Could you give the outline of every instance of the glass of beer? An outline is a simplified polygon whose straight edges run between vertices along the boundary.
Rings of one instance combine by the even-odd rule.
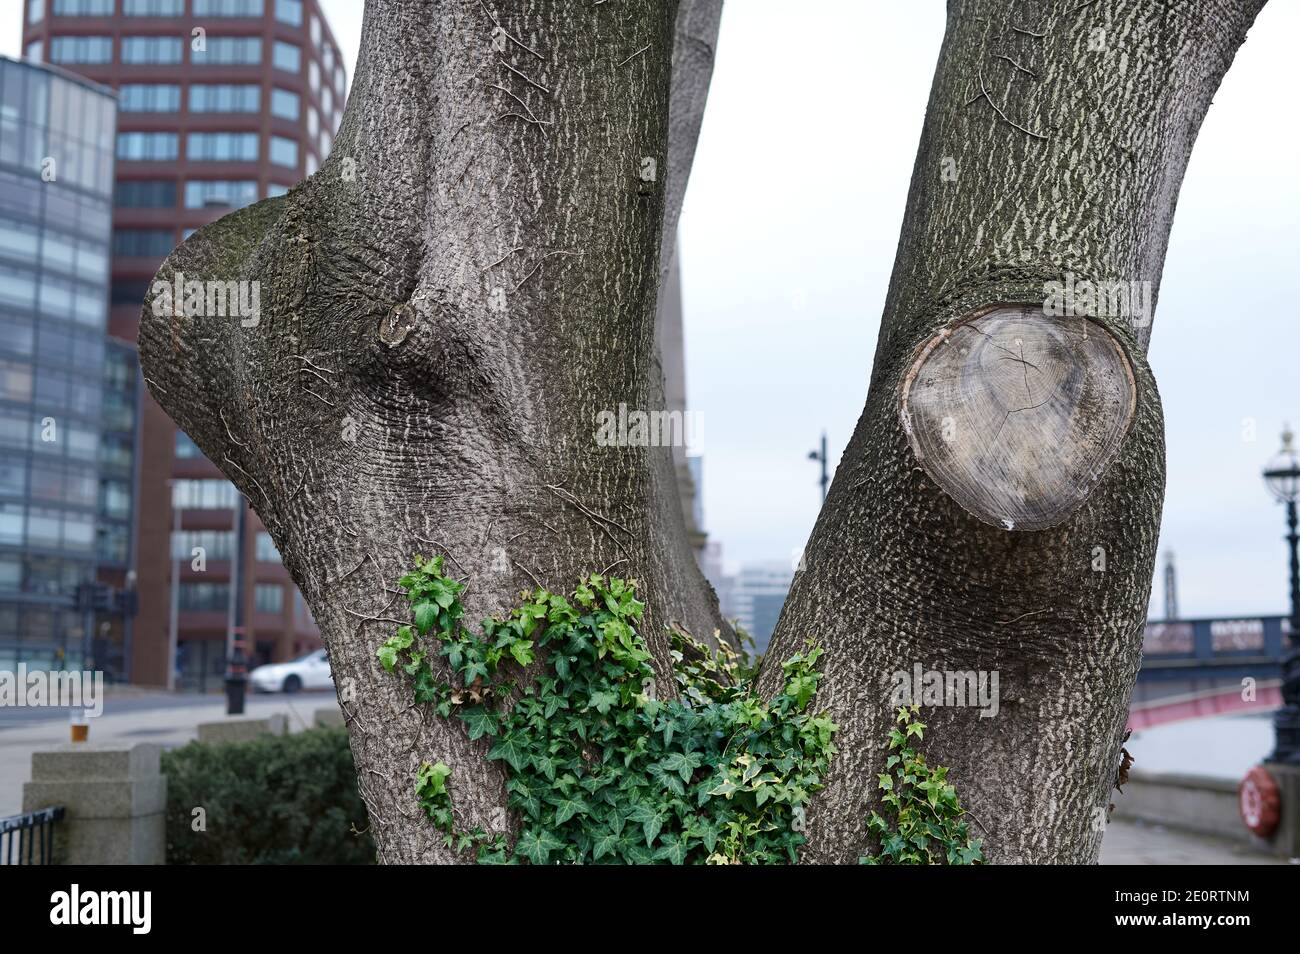
[[[70,737],[72,743],[82,743],[88,740],[89,721],[83,708],[77,707],[72,709],[70,716]]]

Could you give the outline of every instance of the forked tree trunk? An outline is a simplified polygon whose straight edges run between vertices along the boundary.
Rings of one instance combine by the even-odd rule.
[[[779,674],[775,664],[811,637],[828,649],[819,700],[842,727],[829,784],[811,815],[806,861],[853,861],[867,845],[863,817],[876,803],[876,773],[882,772],[895,688],[912,688],[914,670],[998,673],[1000,708],[926,707],[926,756],[945,765],[995,862],[1092,862],[1097,858],[1116,774],[1152,576],[1164,483],[1163,425],[1159,396],[1145,355],[1151,314],[1051,317],[1047,283],[1135,281],[1155,299],[1180,184],[1201,120],[1263,0],[1022,2],[953,0],[934,81],[884,313],[866,406],[839,467],[770,648],[763,681],[770,689]],[[1100,312],[1124,311],[1111,286]]]
[[[598,412],[664,407],[653,322],[662,246],[669,250],[708,86],[721,0],[625,0],[603,4],[572,0],[508,4],[495,0],[370,0],[352,94],[332,154],[319,172],[286,196],[258,203],[202,229],[169,258],[158,280],[260,281],[261,315],[256,324],[147,303],[139,341],[146,379],[157,400],[243,492],[265,522],[322,630],[347,719],[362,792],[383,861],[453,861],[415,805],[414,780],[420,761],[442,759],[453,766],[460,823],[504,831],[504,777],[458,723],[430,717],[412,705],[410,684],[380,670],[374,649],[407,614],[394,585],[415,553],[445,553],[451,570],[472,580],[465,603],[471,620],[508,607],[536,582],[566,593],[584,574],[608,568],[639,581],[649,608],[645,627],[666,692],[673,690],[664,627],[671,619],[706,637],[723,624],[687,543],[669,447],[600,446],[595,439]]]
[[[691,2],[536,0],[508,13],[499,0],[370,0],[353,94],[332,157],[304,186],[203,228],[170,258],[159,278],[261,281],[262,313],[258,324],[145,309],[140,348],[151,392],[257,507],[322,628],[340,688],[363,792],[383,861],[453,860],[414,807],[413,777],[424,758],[454,765],[459,821],[502,831],[503,779],[458,724],[423,717],[402,680],[381,673],[373,651],[402,609],[392,585],[415,551],[447,553],[467,577],[470,618],[503,608],[534,579],[557,589],[609,564],[641,581],[662,689],[671,689],[662,625],[672,619],[703,635],[717,624],[716,606],[687,549],[668,449],[600,447],[592,437],[598,411],[663,406],[653,332],[655,293],[694,145],[717,26],[717,0]],[[1042,305],[1044,282],[1076,277],[1158,282],[1179,182],[1201,117],[1259,5],[1245,2],[1003,4],[954,2],[913,182],[866,409],[838,473],[774,641],[763,684],[806,636],[828,647],[820,700],[843,726],[830,786],[812,816],[807,860],[851,860],[861,849],[888,718],[890,674],[913,667],[999,671],[1002,711],[993,719],[965,709],[934,709],[929,756],[949,764],[996,861],[1094,859],[1137,660],[1163,487],[1160,408],[1144,355],[1146,331],[1109,316],[1063,323],[1010,304]]]

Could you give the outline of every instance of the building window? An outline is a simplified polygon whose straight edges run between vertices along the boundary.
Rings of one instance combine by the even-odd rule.
[[[329,117],[333,112],[333,94],[331,88],[327,86],[321,92],[321,106],[323,114]]]
[[[172,229],[147,229],[119,228],[113,232],[113,255],[123,257],[165,258],[173,250],[175,243]]]
[[[312,15],[310,23],[310,36],[313,47],[318,48],[321,42],[322,32],[319,18]]]
[[[178,37],[154,36],[133,36],[122,38],[122,63],[127,64],[177,64],[183,61],[183,41]]]
[[[296,122],[299,118],[300,106],[299,96],[293,92],[273,87],[271,99],[271,112],[276,117]]]
[[[115,205],[121,208],[167,208],[174,207],[176,203],[176,182],[168,180],[122,180],[116,184]]]
[[[210,37],[207,42],[207,50],[202,52],[194,51],[190,57],[195,65],[251,65],[260,63],[262,56],[261,39],[257,37]]]
[[[119,524],[115,525],[110,524],[101,526],[97,529],[98,541],[96,549],[97,558],[103,563],[125,564],[128,558],[130,534],[128,528],[124,525]]]
[[[260,109],[260,87],[255,84],[192,84],[189,88],[189,109],[193,112],[257,113]]]
[[[275,68],[294,74],[299,74],[301,66],[301,59],[300,48],[295,44],[277,40],[274,44],[273,51],[273,64]]]
[[[128,17],[178,17],[185,12],[185,0],[122,0],[122,12]]]
[[[107,36],[65,36],[51,39],[50,58],[53,64],[105,64],[113,62],[113,39]]]
[[[41,62],[43,59],[43,51],[44,47],[42,41],[37,40],[30,43],[26,46],[24,54],[25,58],[34,62]]]
[[[273,135],[270,139],[270,160],[275,165],[281,165],[288,169],[298,169],[298,142],[293,139],[287,139],[283,136]]]
[[[190,436],[178,428],[175,437],[175,456],[179,459],[189,460],[194,459],[202,459],[204,455]]]
[[[181,16],[184,11],[184,0],[124,0],[124,15],[128,16],[151,17],[164,17]]]
[[[173,84],[123,84],[120,90],[119,109],[124,112],[174,112],[180,108],[180,86]]]
[[[147,278],[141,279],[130,278],[132,279],[117,278],[112,280],[110,287],[110,305],[124,305],[141,306],[149,293],[152,285],[152,280]]]
[[[185,184],[185,208],[208,208],[212,207],[241,208],[257,200],[258,189],[256,180],[192,180]]]
[[[100,513],[110,519],[119,520],[126,520],[130,518],[131,510],[131,497],[129,485],[121,481],[105,479],[100,481]]]
[[[324,72],[328,75],[333,71],[335,54],[333,47],[325,43],[322,53],[323,66]]]
[[[282,563],[281,556],[269,533],[261,531],[257,533],[255,548],[257,562]]]
[[[284,585],[257,583],[255,587],[255,608],[257,612],[278,614],[283,612],[284,604]]]
[[[179,509],[229,509],[234,507],[239,499],[239,492],[229,481],[218,478],[206,479],[180,479],[172,481],[172,506]]]
[[[296,27],[302,25],[303,11],[302,0],[275,0],[275,20]]]
[[[285,195],[289,191],[289,187],[278,183],[268,183],[266,194],[268,198],[281,196]]]
[[[272,136],[270,143],[270,161],[274,164],[290,168],[296,168],[298,164],[298,143],[294,140],[278,136]]]
[[[202,530],[172,532],[172,558],[191,562],[195,557],[194,548],[202,548],[205,560],[230,560],[234,550],[234,532],[227,530]]]
[[[178,597],[179,609],[186,611],[211,612],[226,612],[229,607],[229,583],[181,582],[179,588]]]
[[[314,58],[309,60],[309,81],[310,89],[314,92],[318,92],[320,85],[320,69],[317,62]]]
[[[261,17],[264,12],[263,0],[194,0],[194,15],[223,18],[232,17]]]
[[[114,11],[114,0],[53,0],[53,12],[55,17],[70,16],[111,16]]]
[[[46,0],[28,0],[27,8],[28,24],[33,25],[42,21],[44,17],[45,7]]]
[[[178,135],[170,132],[124,132],[117,134],[116,155],[119,160],[130,161],[142,161],[147,160],[170,161],[178,158]]]
[[[204,161],[239,161],[252,162],[257,161],[259,154],[259,136],[255,133],[217,132],[189,133],[187,144],[187,158],[191,160]]]

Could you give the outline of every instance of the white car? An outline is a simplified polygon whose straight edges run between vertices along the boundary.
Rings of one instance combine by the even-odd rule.
[[[255,691],[293,693],[303,689],[331,689],[334,685],[325,649],[318,649],[290,662],[264,665],[254,668],[248,676]]]

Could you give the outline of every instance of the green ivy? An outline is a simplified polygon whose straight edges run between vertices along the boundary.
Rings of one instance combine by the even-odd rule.
[[[825,715],[808,711],[818,686],[820,649],[812,645],[783,664],[784,688],[768,703],[751,686],[752,666],[729,646],[711,650],[682,632],[670,633],[679,699],[657,700],[650,653],[635,627],[643,612],[632,582],[593,574],[569,598],[538,588],[504,618],[485,619],[478,634],[461,626],[463,584],[444,574],[442,558],[416,558],[415,569],[399,581],[409,600],[414,624],[401,627],[376,653],[386,669],[411,676],[415,700],[464,723],[470,739],[491,738],[488,758],[504,764],[509,807],[519,819],[519,837],[512,847],[503,835],[457,829],[449,781],[453,771],[442,762],[422,765],[415,784],[419,804],[453,848],[489,863],[786,863],[797,859],[809,797],[823,786],[837,726]],[[430,661],[441,656],[451,681],[437,678]],[[543,659],[539,674],[529,667]]]
[[[984,861],[981,840],[972,838],[954,787],[947,780],[948,769],[942,766],[930,767],[912,745],[912,739],[922,740],[926,726],[916,718],[919,711],[916,705],[898,710],[895,727],[891,728],[885,772],[877,775],[882,807],[889,820],[873,811],[868,820],[868,831],[879,840],[881,853],[860,858],[862,864],[978,864]]]

